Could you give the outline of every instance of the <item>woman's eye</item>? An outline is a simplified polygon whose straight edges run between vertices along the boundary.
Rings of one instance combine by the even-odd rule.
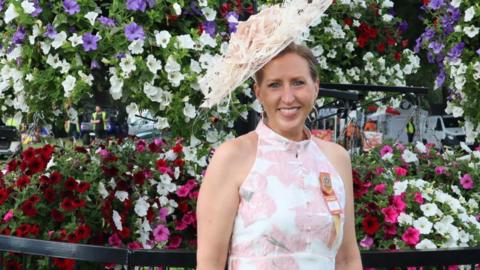
[[[296,86],[300,86],[305,84],[304,81],[298,80],[297,80],[292,83]]]
[[[268,84],[268,87],[271,88],[275,88],[279,87],[280,84],[275,82],[276,83],[272,83]]]

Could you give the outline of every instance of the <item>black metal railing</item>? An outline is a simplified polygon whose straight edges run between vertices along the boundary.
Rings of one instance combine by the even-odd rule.
[[[194,269],[196,264],[195,251],[171,250],[133,250],[121,248],[115,248],[81,244],[76,244],[5,236],[0,236],[0,270],[4,269],[3,262],[4,252],[11,252],[21,254],[25,256],[35,256],[70,259],[101,264],[112,264],[125,265],[129,270],[139,266],[148,267],[163,267],[163,269]],[[405,269],[412,266],[422,266],[426,269],[446,269],[452,265],[468,265],[473,270],[480,269],[480,246],[466,248],[423,250],[377,251],[361,251],[362,260],[364,268],[387,269]],[[77,264],[77,269],[81,269]]]

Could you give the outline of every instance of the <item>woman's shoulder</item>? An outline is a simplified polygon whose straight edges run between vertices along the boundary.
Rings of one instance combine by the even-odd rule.
[[[248,155],[255,154],[256,147],[256,143],[258,138],[255,132],[251,132],[244,135],[228,140],[223,143],[215,150],[214,155],[221,157],[223,159],[231,160],[232,159],[241,159]]]
[[[327,158],[342,162],[350,162],[350,156],[347,150],[342,146],[336,143],[320,139],[316,137],[313,137],[313,139],[323,153],[323,154],[327,156]]]

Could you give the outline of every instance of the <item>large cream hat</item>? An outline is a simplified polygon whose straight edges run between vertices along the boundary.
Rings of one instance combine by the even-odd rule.
[[[261,68],[292,42],[301,36],[315,21],[319,19],[332,2],[332,0],[290,0],[278,5],[273,5],[252,16],[246,21],[240,22],[237,27],[237,31],[232,35],[225,54],[217,56],[204,76],[199,81],[200,87],[206,99],[201,106],[209,108],[218,103]]]

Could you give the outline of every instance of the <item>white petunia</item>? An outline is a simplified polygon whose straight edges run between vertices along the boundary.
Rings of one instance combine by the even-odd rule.
[[[164,68],[167,73],[171,73],[180,71],[181,67],[180,65],[175,59],[172,55],[170,55],[167,60],[166,64],[165,64]]]
[[[133,118],[136,116],[134,115],[139,113],[139,109],[137,104],[133,102],[126,106],[126,112],[129,118]]]
[[[217,13],[215,10],[209,7],[205,7],[201,9],[201,10],[207,21],[214,21],[216,17]]]
[[[151,99],[157,96],[158,94],[162,89],[159,87],[154,86],[152,83],[146,82],[145,81],[143,91],[148,98]]]
[[[462,117],[464,113],[464,111],[462,107],[457,106],[453,106],[452,111],[452,113],[453,117],[458,118],[458,117]]]
[[[155,126],[156,126],[157,129],[161,130],[165,129],[169,127],[168,119],[164,117],[157,117],[157,121]]]
[[[480,28],[476,27],[472,25],[473,26],[464,27],[463,30],[466,35],[471,38],[475,37],[479,32],[479,30]]]
[[[436,204],[432,203],[428,203],[421,205],[420,208],[425,216],[429,217],[431,216],[438,215],[436,214],[440,211],[439,210]]]
[[[473,18],[475,15],[475,11],[474,6],[471,6],[471,7],[466,10],[465,9],[465,14],[464,21],[466,22],[470,22]]]
[[[173,6],[174,11],[176,16],[182,15],[181,14],[182,12],[181,7],[178,3],[174,3]]]
[[[105,186],[101,181],[98,185],[98,191],[103,199],[104,199],[109,196],[109,194],[105,187]]]
[[[187,49],[194,49],[195,42],[193,40],[189,34],[184,34],[186,35],[180,35],[176,37],[177,41],[178,41],[178,45],[180,48]]]
[[[177,155],[173,150],[170,150],[165,153],[165,158],[170,161],[172,161],[176,159],[177,159],[178,156]]]
[[[114,75],[109,79],[111,86],[109,90],[109,91],[113,99],[116,100],[120,99],[122,96],[122,92],[124,81],[121,79],[115,75]]]
[[[210,34],[203,32],[199,39],[200,43],[203,46],[201,47],[208,46],[212,48],[215,48],[217,45],[217,43],[215,39],[210,36]]]
[[[422,234],[427,234],[431,233],[433,225],[426,217],[420,217],[420,218],[416,220],[413,222],[413,226]]]
[[[155,38],[155,42],[156,46],[163,47],[161,48],[166,48],[171,38],[171,34],[168,31],[164,30],[160,31],[155,30],[154,33]]]
[[[381,7],[384,8],[392,8],[394,7],[394,3],[393,2],[389,0],[385,0],[384,2],[383,0]]]
[[[21,4],[21,6],[26,14],[32,14],[35,10],[35,8],[34,3],[26,0],[24,0]]]
[[[12,51],[7,54],[7,60],[9,61],[13,61],[20,57],[21,57],[22,51],[22,47],[20,46],[16,46]]]
[[[382,160],[391,161],[393,157],[393,153],[387,153],[382,156]]]
[[[132,72],[136,70],[135,60],[131,55],[127,54],[124,58],[122,58],[119,65],[124,73],[124,75],[129,76],[131,73]]]
[[[117,191],[115,192],[115,196],[119,201],[124,202],[127,198],[128,200],[129,195],[128,192],[124,191]]]
[[[416,149],[421,153],[427,153],[427,149],[425,145],[422,142],[418,141],[417,142],[415,146]]]
[[[431,240],[427,239],[424,239],[418,243],[415,247],[417,249],[436,249],[437,247]]]
[[[196,73],[200,73],[202,70],[200,66],[199,62],[195,61],[196,60],[191,59],[190,68],[190,70]]]
[[[98,17],[99,13],[91,11],[92,12],[88,12],[84,17],[89,21],[92,26],[94,26],[96,18]]]
[[[65,79],[62,83],[63,89],[64,87],[64,96],[68,98],[69,97],[70,97],[73,90],[75,86],[76,82],[76,78],[70,75],[67,75]]]
[[[383,21],[388,22],[392,21],[393,17],[392,15],[388,14],[384,14],[382,17]]]
[[[116,230],[122,231],[123,229],[122,224],[121,217],[117,211],[115,210],[113,210],[112,218],[114,222],[115,226],[118,229]]]
[[[408,182],[406,181],[396,181],[394,184],[394,193],[395,195],[399,195],[406,191],[406,190],[408,186]]]
[[[451,5],[456,8],[458,8],[460,5],[462,1],[463,0],[452,0],[450,4]]]
[[[146,64],[150,72],[151,72],[156,75],[157,71],[162,69],[162,65],[161,61],[156,59],[153,55],[149,54],[147,57],[147,59]]]
[[[71,37],[68,38],[68,39],[70,42],[73,48],[74,47],[75,47],[84,43],[83,42],[82,36],[77,35],[76,33],[73,33]]]
[[[405,149],[401,156],[404,161],[408,163],[418,162],[418,159],[416,154],[407,149]]]
[[[138,54],[142,54],[144,51],[144,41],[141,39],[136,39],[131,42],[128,47],[129,51],[134,55]]]
[[[15,7],[11,2],[10,4],[5,12],[4,19],[5,23],[7,24],[11,22],[14,19],[20,15],[16,12]]]
[[[40,46],[42,51],[44,55],[47,55],[49,52],[51,48],[51,43],[49,42],[40,42]]]
[[[187,117],[187,121],[191,119],[195,118],[197,113],[195,107],[191,104],[187,102],[184,107],[183,112],[183,114]]]
[[[184,80],[185,76],[182,73],[178,72],[171,72],[173,73],[169,73],[167,77],[169,81],[172,85],[173,87],[177,87],[181,85],[179,84]]]
[[[136,214],[140,217],[143,217],[147,215],[147,213],[149,206],[148,202],[146,201],[144,197],[140,197],[136,202],[135,205],[134,210]]]
[[[81,81],[85,82],[87,85],[91,86],[93,85],[93,81],[94,79],[92,75],[90,74],[88,74],[88,75],[82,72],[83,71],[78,71],[78,75],[79,75]]]
[[[399,214],[398,219],[397,219],[400,225],[412,225],[413,223],[413,217],[410,215],[403,212]]]
[[[63,31],[60,31],[62,32],[56,34],[54,39],[51,44],[53,48],[57,49],[61,47],[65,42],[67,38],[67,34]]]
[[[33,81],[34,78],[32,74],[30,73],[26,75],[25,80],[29,82]]]
[[[47,57],[46,63],[51,66],[51,67],[55,69],[60,66],[61,62],[58,55],[56,54],[52,56],[50,53]]]

